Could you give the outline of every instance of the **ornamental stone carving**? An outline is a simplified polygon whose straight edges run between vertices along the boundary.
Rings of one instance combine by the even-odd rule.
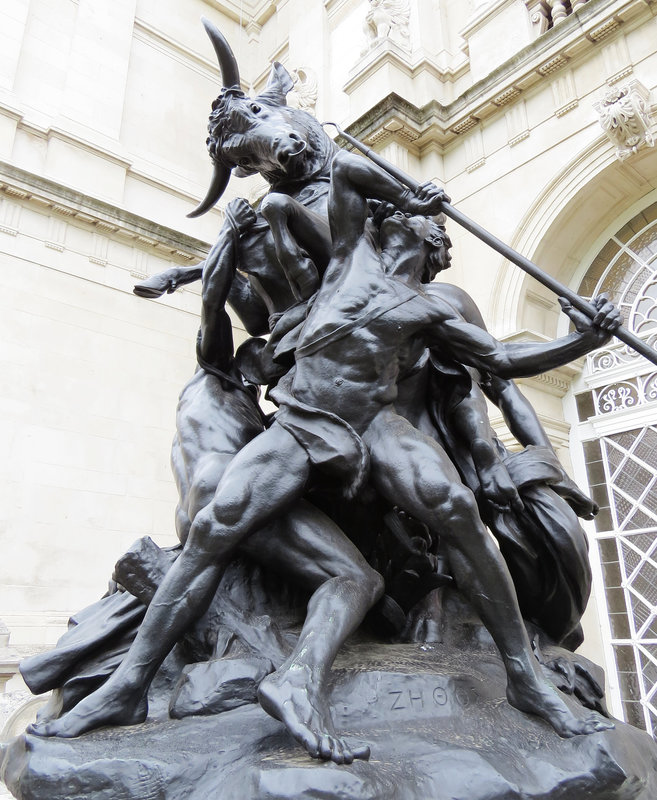
[[[291,72],[292,80],[294,85],[292,90],[287,97],[287,105],[310,113],[315,115],[318,90],[317,91],[318,84],[316,74],[311,68],[299,67]]]
[[[616,146],[617,157],[622,161],[643,146],[654,147],[654,139],[651,129],[649,102],[649,90],[636,79],[625,85],[609,88],[602,100],[595,103],[594,107],[599,114],[601,126],[609,138]]]
[[[382,41],[390,41],[406,49],[410,49],[409,19],[410,15],[410,0],[369,0],[369,7],[366,15],[364,28],[367,39],[363,54]]]
[[[527,7],[535,36],[539,36],[547,31],[551,23],[551,11],[549,6],[545,0],[524,0]]]

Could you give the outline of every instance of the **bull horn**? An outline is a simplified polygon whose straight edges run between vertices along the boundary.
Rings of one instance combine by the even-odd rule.
[[[202,23],[214,47],[222,77],[222,83],[224,88],[240,87],[240,79],[237,61],[226,39],[212,22],[205,17],[201,17]],[[231,175],[231,170],[227,166],[215,163],[211,184],[205,197],[197,207],[186,216],[190,218],[195,218],[205,213],[216,204],[225,190]]]
[[[215,163],[212,180],[206,196],[194,210],[186,215],[189,218],[195,218],[205,213],[216,204],[225,190],[231,175],[231,169],[224,165]]]
[[[222,83],[224,88],[240,87],[240,77],[237,61],[230,46],[225,38],[214,24],[205,17],[201,17],[202,23],[211,41],[215,51],[222,76]]]

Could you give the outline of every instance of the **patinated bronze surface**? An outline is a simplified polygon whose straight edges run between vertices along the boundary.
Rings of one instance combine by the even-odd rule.
[[[210,117],[208,146],[215,168],[209,193],[192,215],[203,213],[217,202],[232,175],[262,174],[272,188],[255,212],[243,199],[228,204],[225,223],[205,262],[192,268],[169,270],[134,287],[137,294],[153,299],[193,280],[203,281],[196,371],[180,395],[171,460],[180,496],[175,518],[180,547],[164,552],[147,539],[137,543],[114,567],[114,591],[77,616],[55,650],[22,663],[24,679],[35,692],[55,691],[36,724],[5,753],[4,777],[16,797],[181,797],[500,798],[652,798],[657,793],[655,748],[648,737],[611,720],[605,707],[601,669],[576,655],[591,579],[580,517],[592,518],[598,509],[568,478],[532,408],[512,378],[533,375],[564,364],[604,344],[621,323],[619,312],[605,297],[596,298],[594,320],[563,301],[576,330],[550,344],[502,344],[487,332],[479,310],[465,291],[433,279],[450,265],[450,244],[441,210],[448,197],[432,183],[410,190],[382,167],[339,150],[310,115],[284,104],[292,83],[284,68],[275,63],[265,92],[253,99],[241,92],[238,67],[222,35],[206,22],[225,80]],[[489,423],[485,397],[497,404],[522,449],[511,454],[499,441]],[[227,301],[253,336],[234,353]],[[257,402],[263,388],[279,409],[268,419]],[[100,755],[109,738],[116,743],[116,756]]]

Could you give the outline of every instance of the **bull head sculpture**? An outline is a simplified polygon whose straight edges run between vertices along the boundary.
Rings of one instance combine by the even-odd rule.
[[[238,65],[230,46],[218,29],[204,17],[202,21],[215,50],[222,76],[222,90],[213,103],[209,120],[207,145],[214,167],[212,181],[205,198],[187,217],[198,217],[214,206],[225,190],[231,174],[242,177],[259,173],[274,187],[289,183],[304,183],[327,171],[337,148],[316,120],[308,113],[287,107],[286,96],[293,86],[293,81],[283,66],[277,62],[273,64],[265,91],[251,99],[241,90]]]

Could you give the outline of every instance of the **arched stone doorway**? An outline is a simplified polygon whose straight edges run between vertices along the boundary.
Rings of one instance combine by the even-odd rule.
[[[618,343],[586,359],[581,376],[561,375],[570,384],[560,405],[561,417],[553,404],[543,402],[536,385],[532,399],[551,438],[560,421],[571,430],[569,452],[575,478],[584,488],[587,484],[602,507],[597,523],[586,523],[595,578],[594,595],[585,619],[585,654],[600,663],[603,648],[610,709],[616,715],[657,735],[657,486],[653,480],[657,467],[657,380],[653,366]],[[555,172],[527,210],[510,244],[560,281],[588,297],[606,288],[622,303],[628,327],[657,346],[657,148],[647,148],[621,164],[609,143],[602,135]],[[501,339],[528,330],[548,339],[568,332],[568,322],[551,294],[519,270],[511,267],[501,269],[489,312],[491,327]],[[540,294],[548,313],[537,315],[531,301]],[[633,475],[636,482],[634,493],[627,489]]]
[[[626,720],[655,734],[657,730],[657,368],[616,340],[589,356],[573,391],[578,419],[573,431],[583,450],[586,473],[592,494],[601,508],[592,531],[591,552],[596,581],[596,595],[600,610],[614,712],[621,711]],[[579,293],[589,298],[605,290],[622,309],[627,327],[656,348],[657,344],[657,202],[653,202],[614,230],[590,264],[579,286]]]

